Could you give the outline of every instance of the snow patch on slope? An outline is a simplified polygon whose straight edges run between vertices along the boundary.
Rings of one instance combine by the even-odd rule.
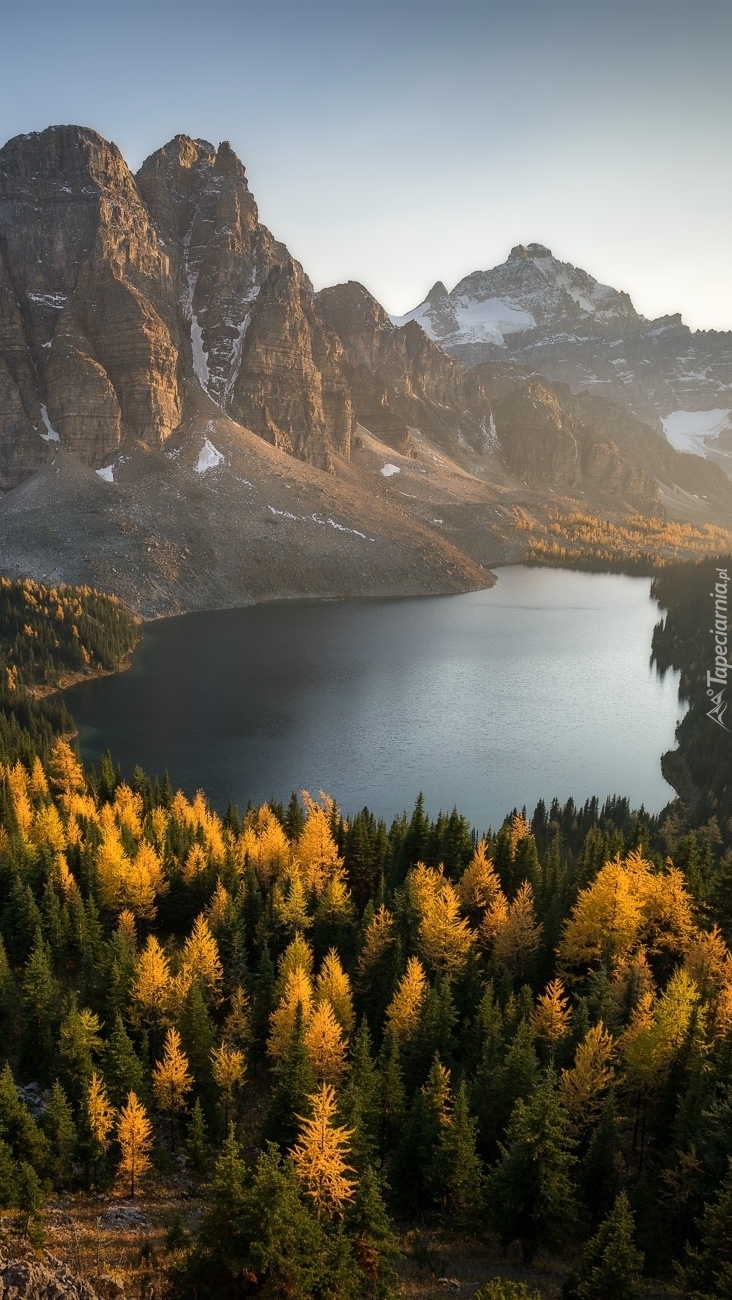
[[[725,429],[732,427],[730,419],[732,409],[717,408],[706,411],[691,411],[677,410],[661,420],[667,441],[678,451],[704,455],[707,441],[718,438]]]
[[[96,472],[98,476],[106,482],[110,483],[114,483],[114,464],[97,469]]]
[[[462,296],[451,303],[456,327],[450,343],[475,340],[492,343],[498,346],[505,346],[505,336],[535,328],[536,320],[530,312],[497,297],[481,301]],[[433,306],[426,301],[402,317],[391,316],[394,326],[400,327],[413,320],[417,322],[434,342],[444,341],[444,332],[437,333],[432,316]]]
[[[52,427],[48,414],[46,405],[41,404],[41,416],[47,432],[39,434],[41,438],[48,442],[61,442],[60,436],[56,430]]]
[[[389,477],[400,473],[400,468],[392,463],[385,463],[380,471],[381,475],[385,477]]]
[[[206,437],[202,448],[199,454],[195,469],[196,473],[203,474],[220,465],[224,460],[224,455],[214,447],[208,437]]]

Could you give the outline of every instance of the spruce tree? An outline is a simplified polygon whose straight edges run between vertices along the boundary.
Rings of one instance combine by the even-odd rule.
[[[576,1215],[572,1175],[576,1161],[572,1151],[573,1147],[555,1076],[549,1071],[527,1101],[519,1098],[512,1113],[500,1159],[491,1171],[488,1183],[488,1200],[491,1216],[505,1247],[514,1241],[520,1241],[525,1261],[530,1262],[540,1246],[555,1248],[564,1241]]]
[[[725,1300],[732,1295],[732,1158],[730,1158],[727,1172],[713,1200],[705,1206],[700,1226],[701,1243],[698,1248],[688,1248],[683,1266],[679,1270],[684,1295],[691,1300],[709,1300],[713,1297],[720,1297]]]
[[[129,1093],[133,1092],[144,1101],[148,1094],[148,1083],[144,1067],[137,1054],[120,1015],[116,1015],[113,1031],[108,1041],[103,1061],[103,1072],[110,1099],[114,1106],[119,1107],[125,1102]]]
[[[316,1081],[305,1042],[305,1029],[303,1019],[302,1004],[298,1002],[293,1026],[284,1055],[277,1066],[277,1080],[271,1098],[265,1125],[265,1134],[268,1139],[278,1144],[283,1153],[295,1143],[299,1129],[298,1116],[308,1116],[310,1112],[310,1098],[316,1089]]]
[[[626,1194],[622,1192],[617,1198],[613,1207],[596,1234],[586,1245],[578,1268],[567,1281],[563,1290],[564,1300],[635,1300],[639,1297],[643,1255],[634,1244],[634,1222]]]
[[[482,1165],[476,1151],[476,1122],[469,1113],[466,1087],[463,1080],[458,1091],[450,1122],[441,1128],[431,1180],[433,1195],[450,1220],[464,1223],[478,1218],[482,1210],[483,1180]]]

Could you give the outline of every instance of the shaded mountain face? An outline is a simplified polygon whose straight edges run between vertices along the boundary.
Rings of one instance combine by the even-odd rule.
[[[712,457],[732,473],[732,333],[691,332],[676,315],[649,322],[637,313],[628,295],[598,282],[585,271],[558,260],[542,245],[515,246],[505,263],[489,271],[476,272],[464,278],[450,293],[439,281],[420,305],[403,317],[393,317],[394,323],[418,322],[430,338],[468,366],[509,357],[575,388],[594,392],[618,402],[638,418],[665,432],[677,450],[693,450]],[[693,416],[717,411],[712,440],[707,435],[711,421]]]

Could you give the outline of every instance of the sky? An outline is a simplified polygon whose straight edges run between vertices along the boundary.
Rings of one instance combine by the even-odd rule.
[[[503,262],[515,243],[541,242],[562,259],[631,294],[637,309],[649,318],[679,311],[693,329],[732,329],[732,77],[732,6],[728,0],[420,0],[313,0],[252,3],[248,0],[29,0],[23,4],[5,2],[0,11],[4,64],[0,87],[1,139],[65,121],[91,126],[117,143],[132,168],[179,131],[217,143],[227,138],[244,162],[262,219],[304,265],[316,288],[348,279],[360,280],[394,314],[418,304],[438,278],[450,289],[465,274]]]

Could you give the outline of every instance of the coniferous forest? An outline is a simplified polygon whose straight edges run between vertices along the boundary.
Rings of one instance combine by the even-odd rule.
[[[171,1216],[162,1260],[139,1281],[140,1293],[190,1297],[385,1297],[401,1294],[403,1259],[434,1269],[434,1243],[449,1239],[455,1252],[483,1242],[492,1260],[479,1300],[537,1296],[542,1266],[553,1260],[570,1300],[631,1300],[658,1285],[698,1299],[729,1296],[732,1262],[732,840],[728,736],[706,719],[692,668],[705,657],[708,623],[684,612],[705,575],[697,565],[664,573],[659,594],[669,610],[654,639],[655,660],[680,667],[690,709],[679,732],[691,793],[654,817],[618,798],[510,811],[502,826],[480,838],[457,811],[431,819],[422,803],[388,826],[367,808],[347,818],[326,795],[219,812],[139,769],[125,779],[110,756],[91,772],[80,763],[66,715],[33,692],[92,661],[107,670],[127,657],[137,632],[116,603],[92,593],[3,584],[0,631],[5,679],[0,740],[0,1043],[0,1206],[19,1237],[39,1245],[55,1207],[116,1202],[135,1207],[161,1187],[195,1203],[196,1217]]]

